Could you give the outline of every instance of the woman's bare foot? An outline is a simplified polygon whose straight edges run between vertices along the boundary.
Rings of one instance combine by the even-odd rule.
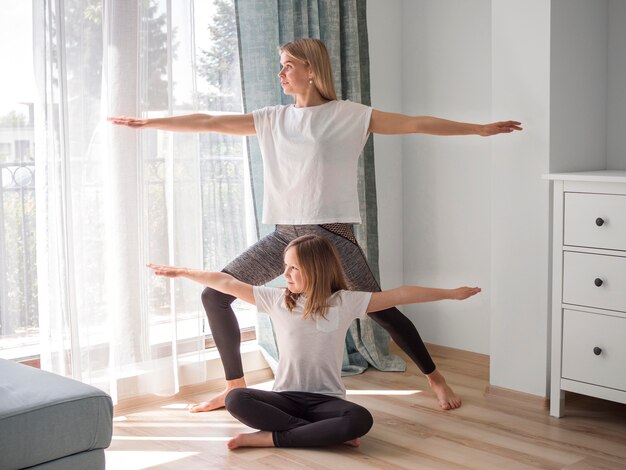
[[[348,441],[344,442],[343,444],[348,446],[355,447],[359,447],[360,445],[360,438],[355,438],[355,439]]]
[[[208,401],[202,402],[198,404],[192,405],[188,409],[192,413],[211,411],[225,407],[225,399],[227,394],[232,390],[236,388],[246,388],[246,383],[245,378],[241,378],[227,381],[226,389],[219,394]]]
[[[454,392],[448,385],[442,374],[440,374],[438,370],[436,370],[430,374],[426,375],[430,386],[437,396],[439,402],[439,406],[444,410],[449,410],[459,408],[462,403],[461,398],[457,395]]]
[[[241,447],[274,447],[272,433],[267,431],[258,431],[258,432],[238,434],[230,440],[228,441],[227,445],[228,449],[232,450]]]

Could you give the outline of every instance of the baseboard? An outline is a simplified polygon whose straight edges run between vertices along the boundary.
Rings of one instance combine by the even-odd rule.
[[[117,417],[137,410],[149,406],[155,406],[161,403],[171,402],[173,398],[183,399],[189,396],[201,393],[220,390],[224,389],[225,381],[219,356],[216,354],[210,356],[215,356],[206,361],[207,372],[209,379],[203,382],[189,385],[181,386],[177,394],[170,396],[144,395],[121,399],[114,407],[114,416]],[[246,380],[249,384],[253,384],[273,379],[273,373],[263,358],[258,346],[254,344],[246,344],[242,349],[242,358]]]
[[[171,397],[165,397],[149,395],[122,400],[114,406],[116,417],[146,406],[152,406],[167,402],[171,402],[172,398],[181,398],[210,391],[219,390],[224,386],[223,376],[200,383],[181,387],[179,393]],[[491,385],[487,385],[484,394],[484,398],[510,403],[514,403],[527,409],[543,411],[549,409],[549,402],[548,398]],[[489,355],[428,343],[427,348],[433,356],[442,357],[472,362],[489,367]],[[267,367],[254,370],[245,370],[247,382],[251,384],[273,379],[272,370]],[[392,340],[389,347],[392,353],[401,353],[400,349]]]
[[[549,400],[548,398],[500,387],[489,384],[485,389],[484,397],[488,399],[496,400],[510,403],[514,402],[516,406],[521,406],[528,409],[544,411],[549,409]]]
[[[436,358],[447,358],[478,364],[489,368],[489,355],[463,350],[441,345],[430,343],[425,343],[427,349],[432,356]],[[389,346],[389,352],[404,357],[405,360],[409,360],[407,356],[395,342],[390,341]]]
[[[224,378],[210,380],[199,384],[180,387],[180,392],[172,396],[162,397],[163,396],[146,395],[123,400],[114,406],[114,416],[116,417],[136,411],[147,406],[154,406],[163,403],[170,403],[174,399],[183,399],[189,396],[212,391],[222,390],[224,387]],[[270,368],[266,369],[246,372],[246,379],[248,383],[252,384],[273,379],[273,374]]]
[[[483,396],[488,399],[501,401],[509,403],[515,403],[515,406],[521,406],[527,409],[538,410],[544,411],[549,409],[549,400],[548,398],[491,385],[487,385]],[[488,355],[449,347],[430,343],[426,343],[427,349],[434,358],[448,358],[482,365],[489,369],[489,365],[490,356]],[[398,346],[392,341],[390,344],[390,352],[403,354]]]
[[[490,356],[488,355],[441,345],[429,343],[425,343],[428,350],[433,356],[443,357],[453,359],[457,359],[466,362],[470,362],[483,365],[489,367]]]

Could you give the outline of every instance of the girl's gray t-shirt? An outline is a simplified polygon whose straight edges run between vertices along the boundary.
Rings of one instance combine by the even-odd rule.
[[[258,311],[270,314],[276,335],[279,352],[279,360],[273,390],[278,391],[298,391],[316,393],[345,398],[345,387],[341,378],[341,371],[346,332],[354,319],[366,317],[371,296],[371,292],[339,291],[333,294],[329,300],[330,307],[325,318],[314,319],[310,317],[303,319],[304,298],[300,298],[292,313],[287,309],[284,299],[284,289],[270,287],[256,286],[253,290]]]

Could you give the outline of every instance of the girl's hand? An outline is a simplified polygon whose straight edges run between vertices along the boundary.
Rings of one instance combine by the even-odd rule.
[[[107,120],[115,125],[119,125],[134,128],[141,128],[147,126],[148,122],[148,119],[142,119],[131,117],[108,117]]]
[[[186,268],[171,266],[160,265],[152,264],[147,264],[147,267],[153,270],[156,275],[173,278],[180,276],[184,274],[186,270]]]
[[[503,133],[510,133],[517,130],[518,131],[522,131],[521,122],[513,121],[502,121],[480,126],[479,136],[491,136]]]
[[[451,295],[450,299],[457,300],[464,300],[480,292],[481,292],[481,288],[477,287],[459,287],[451,290]]]
[[[171,266],[152,264],[147,264],[147,267],[153,270],[156,275],[170,278],[181,277],[194,281],[229,295],[231,295],[243,300],[253,305],[256,304],[254,293],[253,286],[240,281],[229,274],[222,272],[216,272],[204,271],[183,267]]]

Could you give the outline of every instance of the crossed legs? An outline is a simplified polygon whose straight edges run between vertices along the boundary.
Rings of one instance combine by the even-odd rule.
[[[372,417],[368,410],[361,406],[343,399],[319,394],[303,392],[274,392],[241,388],[232,390],[226,397],[225,402],[226,409],[237,419],[248,426],[260,430],[259,432],[239,434],[229,441],[228,446],[231,450],[238,447],[312,447],[338,445],[343,443],[353,446],[359,446],[359,438],[369,431],[373,423]]]

